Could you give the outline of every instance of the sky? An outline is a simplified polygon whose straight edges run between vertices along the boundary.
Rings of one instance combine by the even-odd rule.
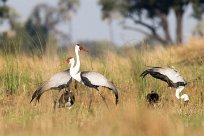
[[[73,33],[72,37],[74,42],[82,41],[87,40],[110,40],[109,29],[107,22],[102,20],[101,18],[101,14],[100,7],[97,2],[97,0],[80,0],[80,6],[77,12],[73,17],[72,22],[72,29]],[[121,24],[120,26],[120,21],[117,20],[113,22],[113,42],[118,45],[127,45],[132,43],[143,41],[141,40],[145,37],[143,35],[137,32],[122,29]],[[17,11],[21,16],[21,20],[24,21],[28,18],[31,13],[34,6],[40,3],[47,3],[53,6],[57,4],[58,0],[17,0],[8,0],[7,4],[15,8]],[[183,20],[184,30],[183,34],[186,41],[191,35],[191,33],[197,22],[193,19],[190,18],[191,9],[190,6],[184,16],[184,22]],[[168,19],[170,20],[170,29],[171,35],[174,35],[175,28],[175,21],[173,13],[171,13]],[[68,26],[62,24],[57,28],[65,32],[68,32]],[[135,25],[129,22],[128,24],[131,25]],[[139,27],[140,29],[140,26],[136,26]]]

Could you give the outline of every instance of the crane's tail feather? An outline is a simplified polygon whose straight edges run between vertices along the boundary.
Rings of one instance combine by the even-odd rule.
[[[109,82],[109,86],[107,88],[111,90],[112,90],[113,94],[114,92],[115,98],[115,104],[117,105],[119,100],[118,91],[116,87],[113,83]]]
[[[40,98],[43,93],[41,86],[40,88],[39,88],[33,93],[30,103],[35,99],[39,102]]]

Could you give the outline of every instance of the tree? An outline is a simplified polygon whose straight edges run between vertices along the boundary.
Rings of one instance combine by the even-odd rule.
[[[59,0],[58,6],[59,8],[59,12],[62,18],[62,20],[65,20],[63,21],[68,22],[69,28],[69,34],[70,42],[72,42],[72,19],[73,13],[76,13],[77,9],[79,6],[79,0]]]
[[[198,20],[198,24],[196,26],[193,31],[193,35],[196,36],[198,36],[203,37],[204,35],[204,22],[203,18],[204,8],[204,0],[194,0],[194,3],[192,4],[193,10],[192,16],[197,20]]]
[[[77,11],[76,10],[79,4],[79,1],[77,0],[60,0],[58,5],[56,7],[50,6],[46,4],[39,4],[35,7],[34,8],[30,16],[25,25],[25,29],[29,36],[30,37],[28,41],[32,41],[32,42],[29,47],[29,50],[33,51],[36,50],[42,54],[44,54],[47,46],[48,37],[54,33],[55,36],[51,36],[57,38],[61,33],[58,32],[58,30],[56,30],[55,26],[62,22],[67,21],[69,22],[70,30],[70,35],[68,36],[71,36],[71,18],[73,13]],[[69,37],[66,39],[70,39],[70,37]]]
[[[44,54],[46,49],[46,45],[49,33],[50,32],[53,30],[55,25],[60,21],[58,13],[56,10],[57,9],[46,4],[38,4],[33,10],[30,16],[25,25],[25,29],[27,33],[28,33],[32,40],[33,41],[29,47],[30,50],[37,50]]]
[[[4,40],[8,38],[12,38],[15,37],[15,31],[17,24],[17,20],[19,16],[19,15],[15,9],[13,7],[9,6],[6,4],[7,0],[0,0],[0,20],[1,30],[0,34]]]
[[[0,0],[0,18],[3,18],[8,17],[9,12],[9,8],[6,4],[7,0]]]
[[[109,28],[109,30],[110,40],[113,45],[114,41],[114,36],[112,24],[113,18],[115,18],[116,15],[117,17],[117,13],[114,9],[115,6],[116,8],[116,5],[114,4],[118,3],[114,0],[103,0],[99,1],[100,6],[101,5],[105,5],[101,7],[103,8],[101,9],[103,14],[102,13],[102,18],[103,20],[107,20]]]
[[[192,2],[193,11],[192,15],[195,19],[199,20],[199,21],[203,19],[202,14],[203,16],[204,10],[204,0],[194,0],[193,4]]]
[[[149,37],[155,38],[156,39],[160,42],[166,45],[170,44],[175,43],[172,39],[173,39],[170,34],[169,29],[169,25],[168,16],[171,10],[175,13],[176,23],[175,36],[176,34],[176,43],[182,43],[183,14],[185,13],[187,6],[191,3],[195,3],[195,1],[201,2],[198,0],[116,0],[118,1],[110,0],[100,0],[99,4],[103,7],[102,8],[103,15],[109,14],[113,12],[117,12],[118,13],[127,20],[131,20],[136,24],[142,26],[146,30],[135,28],[134,29],[144,34]],[[125,25],[124,24],[124,28],[130,29],[134,28],[129,26]],[[164,36],[160,34],[159,34],[158,30],[162,30],[164,34]]]
[[[182,39],[183,23],[183,15],[190,1],[191,0],[174,0],[173,2],[172,9],[174,10],[176,19],[176,31],[175,35],[177,35],[176,38],[176,43],[182,43]]]

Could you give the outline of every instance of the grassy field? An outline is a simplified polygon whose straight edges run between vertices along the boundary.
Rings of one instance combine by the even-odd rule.
[[[29,103],[32,94],[40,83],[47,79],[55,73],[70,68],[64,61],[66,56],[76,56],[71,51],[63,57],[56,57],[52,58],[46,56],[42,58],[35,56],[29,57],[23,54],[9,55],[0,55],[0,131],[0,135],[5,136],[11,136],[15,135],[19,136],[48,135],[52,136],[61,135],[116,135],[118,136],[123,135],[154,136],[152,135],[163,136],[203,136],[204,132],[204,94],[203,90],[204,86],[204,41],[195,39],[185,45],[178,47],[172,47],[167,49],[160,47],[152,51],[146,47],[142,50],[138,51],[131,47],[125,47],[116,51],[107,51],[101,57],[93,58],[87,53],[80,53],[81,61],[81,70],[93,70],[102,73],[109,79],[115,83],[119,91],[119,102],[118,106],[114,106],[114,95],[108,90],[101,88],[101,92],[106,97],[110,110],[108,110],[97,92],[94,90],[94,101],[91,110],[88,110],[88,89],[80,84],[78,91],[73,90],[73,84],[71,89],[75,92],[76,102],[72,109],[57,109],[54,113],[53,108],[53,101],[58,95],[58,91],[48,91],[42,97],[39,104]],[[184,107],[182,102],[176,99],[174,95],[176,90],[169,89],[165,83],[154,79],[149,76],[143,81],[139,76],[143,70],[147,69],[146,65],[151,66],[174,66],[187,81],[200,77],[197,82],[193,82],[186,86],[182,93],[187,93],[190,97],[190,101],[188,107]],[[161,97],[161,101],[156,108],[152,108],[148,107],[145,98],[146,94],[152,90],[158,92]]]

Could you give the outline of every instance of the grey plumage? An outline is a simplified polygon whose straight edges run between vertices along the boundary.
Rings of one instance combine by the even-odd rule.
[[[69,73],[69,69],[66,70],[61,72],[59,72],[54,75],[49,79],[41,84],[36,90],[33,94],[30,103],[35,99],[39,102],[41,95],[45,92],[51,89],[60,90],[66,87],[68,87],[72,80],[72,79]]]
[[[118,91],[114,84],[111,82],[106,79],[108,78],[106,78],[101,74],[96,72],[90,71],[84,71],[80,73],[81,79],[82,81],[81,82],[85,85],[91,88],[96,88],[94,89],[98,90],[98,87],[101,86],[107,88],[113,92],[115,96],[115,102],[117,105],[118,101]]]
[[[185,86],[187,83],[183,78],[175,69],[169,68],[155,67],[153,67],[144,71],[143,72],[140,76],[144,78],[145,76],[149,74],[153,77],[161,80],[167,83],[168,85],[168,86],[176,88],[180,86]]]

